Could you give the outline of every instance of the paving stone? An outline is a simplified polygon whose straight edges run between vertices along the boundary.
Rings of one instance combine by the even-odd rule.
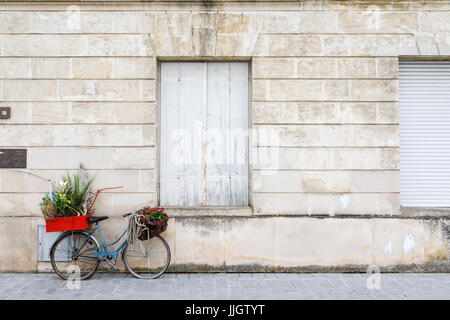
[[[197,300],[220,299],[249,299],[253,300],[266,299],[286,299],[303,300],[308,299],[377,300],[381,299],[391,300],[418,299],[449,300],[450,296],[448,285],[450,281],[450,274],[382,274],[381,283],[381,289],[368,289],[366,284],[367,274],[307,274],[283,273],[275,274],[265,273],[197,274],[167,274],[157,280],[140,280],[125,274],[113,274],[103,273],[97,274],[89,280],[81,281],[81,289],[69,289],[66,282],[58,278],[53,274],[0,273],[0,300],[19,299],[23,300],[42,299],[72,300],[83,299],[104,299],[115,300],[134,299],[138,300],[153,299],[190,299]]]

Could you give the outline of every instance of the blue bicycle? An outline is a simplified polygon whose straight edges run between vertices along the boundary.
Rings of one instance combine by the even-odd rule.
[[[122,259],[126,267],[131,274],[138,278],[145,279],[155,279],[162,275],[167,269],[170,263],[171,256],[170,249],[166,241],[158,235],[154,237],[146,237],[147,240],[139,240],[135,235],[131,236],[130,226],[122,233],[116,241],[108,244],[105,243],[99,222],[109,218],[106,216],[88,218],[90,223],[95,224],[95,228],[86,230],[70,231],[66,231],[60,235],[51,248],[50,253],[51,265],[58,276],[65,280],[78,271],[81,280],[88,279],[97,271],[99,264],[103,261],[115,270],[120,270],[115,266],[120,253],[122,253]],[[130,219],[136,219],[132,222],[136,222],[138,227],[142,227],[139,232],[146,232],[144,225],[139,224],[138,214],[135,212],[122,215]],[[109,249],[120,241],[123,237],[124,241],[114,250]],[[93,235],[97,230],[101,241],[101,245]]]

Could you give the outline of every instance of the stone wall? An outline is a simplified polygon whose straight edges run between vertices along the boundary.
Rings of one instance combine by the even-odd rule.
[[[194,216],[217,214],[204,209],[189,213],[194,218],[177,218],[167,235],[174,248],[174,266],[188,270],[190,265],[206,265],[212,268],[226,265],[280,267],[320,266],[424,264],[441,252],[447,257],[448,235],[429,231],[427,220],[382,218],[388,216],[402,216],[399,203],[398,57],[403,56],[444,58],[450,54],[450,1],[367,1],[235,2],[215,1],[206,3],[195,1],[176,3],[34,3],[0,2],[0,106],[12,107],[12,119],[0,121],[0,147],[28,149],[28,171],[47,178],[57,179],[67,171],[76,170],[81,161],[95,179],[95,187],[123,185],[124,189],[107,191],[98,200],[97,213],[115,217],[106,223],[112,235],[122,223],[121,214],[139,206],[157,204],[157,76],[159,60],[246,60],[251,64],[252,103],[250,107],[254,132],[251,149],[254,158],[270,149],[276,150],[277,158],[269,163],[253,163],[251,173],[251,210],[244,210],[244,218],[233,218],[226,210],[218,213],[220,217],[200,220]],[[47,182],[27,173],[0,169],[0,245],[9,249],[0,253],[0,270],[36,270],[36,226],[43,223],[38,204],[48,188]],[[419,240],[411,255],[402,251],[402,241],[409,233]],[[266,129],[278,133],[280,144],[275,147],[261,138]],[[305,215],[338,216],[356,215],[354,219],[314,219]],[[398,240],[390,256],[382,253],[391,236]],[[216,249],[224,253],[222,258],[210,254]],[[444,229],[447,219],[434,221]],[[196,243],[201,243],[202,253],[197,252]],[[31,238],[19,230],[29,230]]]

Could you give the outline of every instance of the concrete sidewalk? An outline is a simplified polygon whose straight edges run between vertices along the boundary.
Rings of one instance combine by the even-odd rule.
[[[322,274],[272,273],[242,273],[166,274],[155,280],[139,280],[126,273],[96,273],[90,280],[82,281],[79,289],[69,289],[66,282],[60,279],[56,274],[48,273],[41,274],[25,273],[0,273],[0,299],[109,299],[191,299],[196,300],[221,299],[441,299],[450,300],[450,274],[422,274],[418,273],[390,274],[380,274],[380,289],[368,289],[367,281],[371,274],[344,274],[330,273]]]

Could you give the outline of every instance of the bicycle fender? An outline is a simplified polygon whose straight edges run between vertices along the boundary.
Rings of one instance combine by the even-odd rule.
[[[77,230],[75,231],[65,231],[59,235],[57,239],[54,242],[50,250],[57,241],[68,233],[76,232],[81,233],[87,236],[92,236],[89,238],[93,239],[98,247],[101,248],[101,247],[98,242],[96,238],[89,233],[83,230]]]

